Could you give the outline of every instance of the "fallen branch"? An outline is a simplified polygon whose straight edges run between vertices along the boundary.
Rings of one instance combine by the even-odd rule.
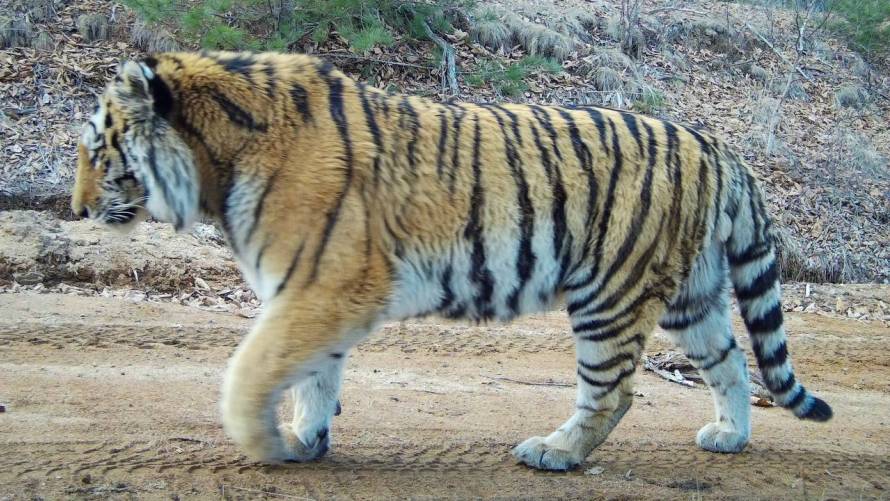
[[[534,382],[518,380],[504,377],[498,377],[482,376],[490,379],[510,382],[518,384],[534,386],[544,386],[567,387],[574,387],[574,384],[549,381],[550,382]]]
[[[649,10],[644,14],[648,15],[652,15],[663,12],[680,12],[691,13],[704,16],[709,15],[709,14],[705,12],[686,8],[666,7]]]
[[[772,50],[786,65],[791,66],[806,80],[811,83],[814,81],[797,65],[790,62],[784,55],[779,52],[777,48],[747,22],[744,22],[744,26],[752,33],[756,36]]]
[[[423,69],[434,69],[434,66],[386,60],[384,59],[367,57],[358,55],[336,52],[321,52],[316,54],[323,57],[346,59],[383,64],[393,66],[407,67]]]
[[[429,24],[428,20],[424,20],[423,24],[424,30],[427,36],[443,50],[443,63],[444,69],[442,78],[443,80],[443,86],[448,88],[452,96],[457,95],[459,91],[456,73],[455,52],[453,47],[447,42],[433,31]]]
[[[644,357],[644,368],[653,372],[665,379],[688,387],[695,387],[695,383],[687,379],[676,369],[673,373],[658,367],[655,364],[649,357]]]

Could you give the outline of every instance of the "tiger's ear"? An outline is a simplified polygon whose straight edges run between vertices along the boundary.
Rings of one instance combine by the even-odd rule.
[[[166,119],[170,117],[174,103],[174,97],[169,87],[155,71],[158,63],[156,59],[149,57],[142,61],[125,61],[119,64],[114,87],[115,92],[122,106],[132,114],[153,114]]]

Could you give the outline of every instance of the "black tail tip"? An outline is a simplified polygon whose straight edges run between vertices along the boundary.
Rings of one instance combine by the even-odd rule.
[[[821,399],[816,397],[811,397],[811,402],[806,411],[799,416],[800,419],[804,419],[822,422],[828,421],[832,418],[833,414],[832,408],[827,403]]]

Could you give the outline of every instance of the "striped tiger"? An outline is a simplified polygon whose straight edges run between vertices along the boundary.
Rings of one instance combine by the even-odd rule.
[[[347,352],[382,322],[431,315],[476,321],[504,320],[565,305],[570,319],[577,352],[577,395],[574,414],[550,435],[526,439],[511,451],[523,464],[544,470],[567,470],[578,466],[608,435],[633,403],[632,380],[648,335],[659,325],[695,365],[712,392],[717,418],[697,432],[697,445],[712,452],[740,452],[751,434],[747,363],[731,332],[728,286],[734,288],[764,382],[779,404],[803,419],[826,421],[832,416],[831,407],[805,390],[792,373],[783,324],[774,233],[757,180],[748,166],[718,138],[692,128],[627,112],[594,107],[448,103],[385,92],[354,81],[323,60],[305,55],[204,52],[162,54],[122,64],[102,95],[82,135],[72,205],[74,212],[125,230],[149,215],[183,230],[201,216],[217,220],[247,281],[265,304],[262,315],[231,358],[224,378],[221,411],[225,432],[249,456],[263,462],[306,461],[321,457],[328,449]],[[296,403],[293,422],[280,428],[275,419],[276,405],[289,388]]]

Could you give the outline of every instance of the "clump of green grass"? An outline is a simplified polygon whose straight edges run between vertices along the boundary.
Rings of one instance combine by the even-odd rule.
[[[641,89],[638,97],[633,103],[633,108],[641,113],[648,114],[655,114],[663,108],[665,103],[665,97],[663,93],[658,90],[647,85],[644,85]]]
[[[875,60],[890,54],[890,3],[886,0],[834,0],[832,7],[842,20],[834,24],[835,30],[845,36],[855,48],[859,50],[866,56]]]
[[[563,71],[562,66],[553,59],[540,56],[527,56],[522,59],[509,65],[504,65],[494,60],[484,60],[475,71],[466,75],[467,83],[478,88],[490,84],[498,93],[512,97],[517,97],[523,94],[528,88],[525,79],[533,73],[559,73]]]
[[[180,34],[187,43],[210,49],[248,49],[287,50],[306,37],[320,44],[335,33],[347,41],[352,49],[358,52],[365,52],[376,46],[391,45],[398,34],[417,39],[427,39],[426,25],[438,33],[449,33],[454,30],[448,14],[457,6],[469,0],[449,0],[431,3],[396,0],[200,0],[188,3],[188,9],[184,16],[178,11],[182,6],[181,0],[122,0],[148,25],[167,28]]]
[[[108,38],[109,32],[109,25],[107,17],[101,14],[85,14],[78,17],[76,23],[78,31],[85,42],[91,42]]]

